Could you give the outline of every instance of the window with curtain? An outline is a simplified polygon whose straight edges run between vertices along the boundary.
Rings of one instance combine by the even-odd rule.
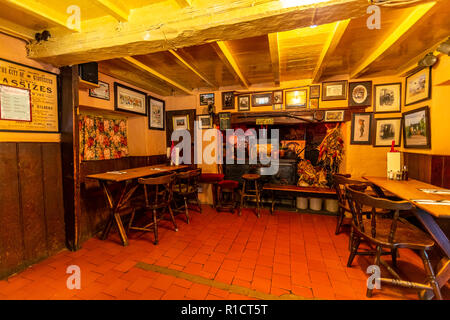
[[[127,118],[115,118],[93,115],[80,115],[79,120],[80,144],[80,158],[82,161],[91,160],[99,160],[116,159],[128,156],[127,127]]]

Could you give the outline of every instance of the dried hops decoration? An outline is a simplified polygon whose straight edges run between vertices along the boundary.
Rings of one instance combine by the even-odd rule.
[[[344,150],[344,143],[341,135],[341,131],[340,129],[341,125],[339,122],[335,127],[327,126],[327,134],[318,148],[319,152],[318,161],[318,167],[314,167],[309,160],[301,160],[298,164],[298,173],[299,175],[298,186],[318,186],[323,187],[332,185],[332,175],[338,172],[341,161],[342,162]]]

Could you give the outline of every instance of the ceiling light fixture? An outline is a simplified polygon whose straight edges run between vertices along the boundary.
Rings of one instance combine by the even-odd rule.
[[[440,44],[436,50],[439,52],[446,54],[450,56],[450,36],[447,40]]]
[[[418,62],[418,66],[421,67],[429,67],[434,65],[438,60],[438,58],[432,53],[434,52],[430,52],[423,58]]]

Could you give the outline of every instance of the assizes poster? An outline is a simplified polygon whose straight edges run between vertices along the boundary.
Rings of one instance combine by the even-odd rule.
[[[7,86],[15,87],[30,90],[31,94],[31,121],[0,120],[0,131],[14,131],[37,132],[58,132],[59,128],[58,123],[58,103],[57,80],[57,75],[52,73],[36,69],[12,62],[0,59],[0,84]]]

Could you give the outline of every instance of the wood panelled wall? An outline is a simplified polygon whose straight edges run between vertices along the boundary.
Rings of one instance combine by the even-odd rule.
[[[20,270],[65,248],[65,230],[63,200],[62,196],[61,159],[60,143],[0,143],[0,279]]]
[[[436,155],[412,153],[404,152],[404,164],[408,167],[409,177],[428,183],[445,188],[450,188],[450,156]]]
[[[154,156],[132,156],[119,159],[109,160],[85,161],[81,162],[80,169],[81,197],[81,234],[80,238],[81,243],[87,240],[103,229],[105,223],[109,213],[106,203],[105,196],[97,180],[86,179],[86,175],[97,173],[119,170],[165,163],[166,161],[166,155],[156,155]],[[112,186],[112,190],[117,191],[117,186]]]

